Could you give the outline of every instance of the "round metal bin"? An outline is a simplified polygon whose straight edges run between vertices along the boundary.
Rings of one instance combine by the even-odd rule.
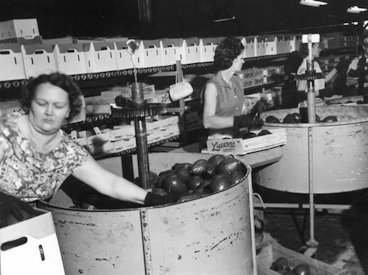
[[[113,210],[98,210],[90,211],[67,208],[70,203],[70,199],[62,189],[57,194],[50,203],[40,202],[39,207],[52,212],[66,273],[68,275],[78,275],[82,274],[95,275],[107,274],[111,275],[118,274],[140,275],[147,274],[221,274],[225,275],[255,274],[255,261],[253,215],[252,205],[250,167],[247,165],[248,173],[241,182],[223,191],[186,202],[163,206]],[[201,158],[208,159],[211,155],[192,153],[149,153],[150,170],[157,173],[171,168],[174,163],[193,162]],[[119,174],[121,169],[121,158],[116,157],[102,160],[102,165]],[[137,172],[136,157],[133,156],[134,171]]]
[[[298,124],[270,123],[265,123],[264,128],[269,129],[280,127],[285,128],[287,133],[287,143],[284,147],[283,157],[279,161],[261,169],[254,174],[254,181],[261,186],[274,190],[298,193],[309,193],[309,179],[313,182],[314,193],[319,194],[346,192],[368,188],[368,106],[338,106],[316,107],[316,114],[322,119],[330,115],[335,115],[339,121],[331,123]],[[269,114],[276,117],[281,121],[288,114],[300,111],[297,109],[284,109],[266,112],[262,115],[264,120]]]

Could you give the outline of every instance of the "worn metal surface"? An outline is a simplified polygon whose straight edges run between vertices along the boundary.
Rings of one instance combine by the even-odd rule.
[[[241,182],[221,192],[197,199],[168,206],[161,206],[123,210],[110,210],[80,211],[45,203],[39,206],[52,211],[65,267],[66,274],[71,275],[83,274],[94,275],[107,274],[111,275],[118,274],[140,275],[149,274],[219,274],[227,275],[254,274],[254,246],[252,239],[253,221],[250,209],[250,198],[251,178],[249,173]],[[194,153],[190,154],[182,153],[173,154],[169,153],[154,153],[149,155],[151,170],[155,172],[163,171],[171,168],[174,163],[193,162],[201,158],[208,159],[211,155]],[[119,167],[114,162],[119,162],[120,158],[111,158],[112,167]],[[108,160],[104,159],[104,165],[109,168]],[[135,157],[134,165],[137,172],[137,162]],[[57,196],[66,197],[61,191]],[[52,201],[61,201],[57,199]]]
[[[368,187],[368,106],[326,106],[317,108],[316,113],[322,119],[329,115],[337,116],[338,122],[326,123],[284,124],[266,123],[264,128],[283,127],[287,130],[287,143],[284,147],[283,157],[277,162],[265,167],[255,174],[254,178],[257,183],[271,189],[299,193],[308,193],[308,156],[308,131],[311,130],[313,145],[313,159],[311,164],[313,172],[314,193],[320,194],[344,192],[358,190]],[[273,115],[282,120],[289,113],[298,112],[298,109],[286,109],[263,113],[264,118],[269,115]]]

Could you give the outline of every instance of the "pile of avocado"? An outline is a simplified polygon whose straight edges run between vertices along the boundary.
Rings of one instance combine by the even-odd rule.
[[[296,113],[291,113],[286,115],[281,122],[277,117],[276,117],[272,115],[268,116],[265,121],[267,122],[265,123],[288,123],[286,124],[293,123],[301,123],[301,118],[300,114],[295,112]],[[331,116],[327,116],[321,120],[321,119],[316,113],[316,123],[322,122],[323,123],[327,123],[336,122],[338,121],[336,116],[330,115]]]
[[[179,201],[181,202],[199,198],[205,195],[219,192],[233,185],[238,183],[244,178],[247,173],[247,167],[232,155],[224,155],[216,154],[207,159],[200,159],[192,163],[175,163],[170,170],[160,172],[157,179],[153,184],[152,192],[163,195],[166,194],[171,194],[179,197]]]

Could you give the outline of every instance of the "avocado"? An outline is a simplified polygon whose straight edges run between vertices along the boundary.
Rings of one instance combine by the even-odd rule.
[[[192,164],[192,165],[190,169],[190,173],[193,175],[202,175],[204,172],[207,165],[208,161],[204,159],[200,159],[196,161]]]
[[[311,275],[310,268],[308,264],[303,264],[305,263],[297,265],[295,268],[292,269],[292,271],[297,275]]]
[[[186,185],[184,181],[179,176],[175,174],[172,174],[167,176],[163,179],[162,186],[167,193],[177,195],[181,195],[185,193],[187,193],[188,190]]]
[[[290,264],[286,257],[280,257],[275,261],[273,262],[270,268],[275,271],[280,273],[283,274],[291,270]]]
[[[258,136],[260,136],[272,134],[269,130],[265,129],[261,130],[258,134]]]
[[[227,158],[217,165],[216,170],[216,174],[226,173],[231,174],[237,170],[238,170],[241,164],[241,163],[238,159],[232,158]]]
[[[337,121],[337,117],[335,116],[329,116],[325,117],[322,121],[323,122],[336,122]]]
[[[283,122],[284,123],[298,123],[297,119],[295,118],[294,114],[288,114],[284,117]]]
[[[211,182],[208,186],[208,189],[213,193],[221,191],[231,186],[232,182],[231,176],[227,173],[219,173],[221,174],[216,174],[216,175],[212,177]]]
[[[197,175],[191,175],[185,182],[188,189],[194,190],[195,189],[199,187],[204,181],[204,180],[201,176]]]
[[[215,165],[216,167],[224,158],[225,160],[225,156],[224,155],[216,154],[212,156],[208,159],[208,162]]]
[[[270,123],[280,123],[280,120],[274,116],[273,115],[267,116],[266,120],[265,121],[265,122]]]
[[[243,139],[247,139],[257,137],[257,136],[258,135],[253,132],[244,132],[246,133],[242,133],[241,138]]]

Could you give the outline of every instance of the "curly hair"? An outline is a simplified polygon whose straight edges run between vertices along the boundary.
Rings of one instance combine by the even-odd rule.
[[[214,65],[217,70],[224,70],[230,68],[232,65],[234,60],[243,52],[244,48],[244,46],[239,39],[232,37],[228,37],[224,39],[223,39],[216,48],[214,58]]]
[[[52,73],[50,74],[42,74],[34,78],[30,78],[28,84],[22,89],[21,94],[20,101],[21,107],[26,114],[28,114],[30,110],[32,100],[34,99],[36,90],[38,86],[44,83],[49,83],[62,89],[69,94],[68,95],[70,109],[70,113],[66,121],[71,121],[80,111],[82,106],[81,91],[77,85],[70,76],[60,73]]]

